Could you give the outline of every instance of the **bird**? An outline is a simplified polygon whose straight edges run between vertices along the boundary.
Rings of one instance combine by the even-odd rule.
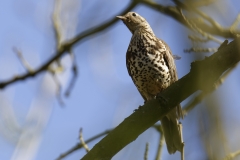
[[[156,95],[164,90],[176,81],[178,80],[177,72],[175,63],[174,58],[168,45],[162,40],[157,38],[154,33],[148,22],[141,16],[135,12],[129,12],[122,16],[116,16],[125,24],[132,34],[131,40],[127,50],[126,57],[126,64],[128,72],[138,90],[143,98],[145,102],[156,98]],[[167,146],[168,154],[172,154],[177,151],[182,152],[183,147],[182,132],[180,125],[179,119],[183,117],[181,108],[180,104],[171,111],[167,115],[160,119],[163,132]]]

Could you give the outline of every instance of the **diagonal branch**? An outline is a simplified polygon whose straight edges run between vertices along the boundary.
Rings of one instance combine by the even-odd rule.
[[[149,143],[147,141],[146,146],[144,156],[144,160],[148,160],[148,155],[149,147]]]
[[[216,90],[224,81],[229,74],[234,70],[238,63],[235,64],[230,68],[218,79],[214,85],[214,86],[211,91],[210,89],[208,92],[202,92],[196,96],[193,100],[186,104],[183,108],[183,114],[185,117],[188,113],[189,112],[199,103],[209,94]]]
[[[42,64],[42,65],[32,72],[30,72],[20,75],[14,77],[8,80],[0,82],[0,89],[2,89],[9,85],[14,83],[18,81],[24,80],[28,78],[33,77],[39,74],[44,71],[46,71],[53,62],[61,57],[72,48],[72,47],[86,38],[92,35],[100,32],[106,29],[111,26],[119,20],[115,17],[110,20],[100,25],[84,31],[71,40],[61,45],[57,51],[55,51],[55,54],[46,62]],[[136,1],[133,1],[120,13],[117,15],[122,15],[129,11],[131,11],[138,3],[138,1],[134,0]]]
[[[62,44],[58,48],[54,55],[46,62],[44,63],[36,69],[31,72],[30,72],[16,76],[10,79],[0,82],[0,89],[2,89],[9,85],[19,81],[21,81],[31,77],[33,77],[47,70],[52,63],[60,58],[73,47],[78,43],[94,34],[98,33],[106,29],[111,26],[118,21],[117,20],[116,18],[112,18],[112,19],[100,25],[87,30],[77,35],[72,39]],[[189,24],[185,21],[178,9],[177,7],[167,6],[163,6],[151,0],[132,0],[130,4],[120,13],[117,15],[122,15],[127,12],[132,10],[134,8],[140,3],[147,6],[152,8],[164,14],[173,18],[182,24],[190,28]],[[211,26],[204,22],[200,21],[196,21],[195,24],[205,32],[215,35],[216,35],[229,38],[234,38],[236,34],[240,34],[240,31],[235,31],[233,34],[232,31],[228,28],[222,28],[220,25],[220,28],[216,28],[216,25]],[[55,30],[56,37],[59,38],[59,34],[57,30]]]
[[[82,132],[82,128],[80,128],[79,138],[81,143],[83,147],[86,151],[87,152],[89,152],[89,148],[85,142],[83,138]]]
[[[57,42],[57,47],[60,47],[61,43],[62,37],[60,29],[60,21],[59,17],[60,11],[60,2],[59,0],[55,0],[55,7],[53,13],[52,20],[53,24],[53,28],[55,36],[55,38]]]
[[[165,140],[164,142],[164,138],[163,131],[161,125],[158,126],[159,135],[160,135],[158,147],[157,152],[155,159],[156,160],[160,160],[161,158],[163,148],[164,144]]]
[[[207,18],[207,21],[211,21],[211,24],[213,25],[210,25],[204,21],[194,21],[195,25],[202,29],[205,32],[214,35],[216,35],[227,38],[235,38],[236,36],[236,34],[240,34],[240,30],[235,30],[234,34],[230,29],[230,26],[229,28],[225,28],[216,23],[211,17],[207,17],[207,16],[203,14],[199,15],[202,17],[204,16],[205,20]],[[163,6],[151,0],[140,0],[140,4],[141,2],[142,4],[152,8],[166,15],[175,19],[175,20],[189,28],[191,28],[181,15],[179,11],[178,7],[168,6]],[[198,14],[200,14],[199,12]]]
[[[191,64],[191,71],[185,76],[158,95],[156,99],[149,101],[143,106],[137,110],[131,115],[128,117],[111,132],[92,148],[81,160],[106,159],[106,160],[110,159],[118,152],[127,145],[136,139],[139,135],[150,127],[160,119],[172,110],[177,105],[188,97],[195,92],[199,90],[206,91],[210,90],[214,85],[215,81],[227,70],[235,64],[240,61],[240,38],[238,38],[228,44],[224,42],[226,45],[222,46],[217,52],[201,61],[197,61]]]
[[[21,52],[21,51],[14,47],[13,50],[15,52],[23,66],[24,68],[25,66],[25,68],[28,72],[32,72],[32,69],[30,65],[24,58]]]
[[[81,143],[79,143],[77,144],[69,150],[66,152],[60,155],[56,160],[61,160],[70,154],[74,152],[79,149],[83,148],[83,144]],[[107,130],[99,134],[98,134],[95,136],[85,141],[85,143],[89,143],[107,134],[113,130],[114,129],[110,129],[108,130]]]
[[[230,28],[230,31],[234,34],[235,34],[235,30],[237,30],[237,25],[239,24],[240,20],[240,14],[238,14],[238,15],[233,23]],[[239,33],[238,32],[238,34],[239,34]]]
[[[235,158],[240,155],[240,150],[237,151],[229,154],[222,160],[231,160]]]
[[[174,3],[178,6],[184,9],[195,12],[196,13],[206,20],[210,23],[211,23],[213,27],[217,29],[219,31],[221,31],[222,26],[217,22],[209,16],[206,14],[202,12],[194,7],[190,5],[187,5],[178,0],[173,0]]]
[[[208,39],[212,40],[220,44],[223,42],[219,40],[212,36],[213,35],[208,34],[205,32],[200,28],[196,25],[195,24],[195,23],[190,22],[184,15],[182,12],[182,9],[179,9],[179,11],[182,17],[188,25],[190,28],[191,29],[194,31],[198,31],[196,32],[207,38]]]
[[[74,87],[75,84],[78,77],[78,66],[76,60],[76,58],[73,52],[70,50],[69,53],[71,57],[72,61],[72,68],[71,68],[73,76],[72,77],[70,81],[69,85],[66,90],[65,92],[65,96],[68,97],[69,97],[71,92]]]

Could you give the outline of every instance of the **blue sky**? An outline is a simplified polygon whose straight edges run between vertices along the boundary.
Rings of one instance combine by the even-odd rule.
[[[91,37],[73,48],[79,72],[79,76],[69,98],[63,97],[72,75],[71,72],[72,60],[69,55],[64,56],[61,61],[65,70],[57,75],[62,87],[62,98],[65,104],[64,106],[59,105],[56,94],[57,88],[51,74],[47,73],[42,73],[35,77],[11,85],[0,91],[0,150],[1,148],[0,159],[33,159],[37,160],[48,159],[55,159],[62,153],[66,151],[79,142],[78,137],[79,129],[83,127],[83,138],[87,139],[99,133],[116,126],[134,111],[139,105],[143,104],[143,100],[128,75],[125,63],[125,55],[131,36],[127,28],[119,21],[107,30]],[[26,71],[13,51],[13,47],[19,49],[32,68],[36,68],[51,57],[55,50],[56,44],[51,21],[54,1],[9,0],[0,2],[0,19],[2,23],[0,27],[0,80],[3,81]],[[239,149],[239,129],[238,125],[240,120],[238,115],[240,102],[239,95],[240,66],[238,66],[228,77],[222,86],[194,109],[183,121],[186,155],[186,159],[197,158],[202,159],[206,156],[203,143],[201,139],[200,125],[202,121],[212,117],[208,108],[218,107],[221,117],[221,121],[228,141],[228,151],[233,152]],[[197,59],[202,59],[210,54],[193,53],[189,55],[182,50],[192,47],[192,43],[188,39],[189,30],[171,18],[144,6],[133,9],[146,18],[152,27],[156,35],[168,43],[173,53],[182,56],[181,60],[176,61],[178,72],[180,78],[189,72],[191,62]],[[130,2],[117,0],[111,1],[104,0],[98,1],[80,1],[70,0],[69,5],[63,4],[67,9],[62,16],[66,16],[62,25],[62,32],[65,38],[70,38],[78,33],[103,22],[116,15]],[[149,159],[154,159],[159,135],[154,129],[149,129],[141,135],[135,142],[130,144],[112,159],[142,159],[146,142],[150,144]],[[214,4],[211,10],[206,7],[201,8],[226,28],[231,25],[239,12],[238,1],[225,1]],[[65,158],[67,160],[78,159],[84,155],[86,151],[82,150],[76,152]],[[179,154],[169,156],[165,147],[161,156],[165,159],[175,159]],[[217,43],[211,43],[207,46],[218,47]],[[90,148],[99,140],[88,144]],[[187,103],[183,101],[182,106]],[[31,146],[31,151],[27,146]]]

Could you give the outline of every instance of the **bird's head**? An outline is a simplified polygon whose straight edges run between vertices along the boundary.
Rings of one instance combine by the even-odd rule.
[[[122,16],[117,16],[117,18],[121,19],[123,22],[133,34],[136,30],[141,29],[150,30],[148,31],[152,32],[152,30],[150,26],[146,20],[137,13],[135,12],[128,12],[128,13]]]

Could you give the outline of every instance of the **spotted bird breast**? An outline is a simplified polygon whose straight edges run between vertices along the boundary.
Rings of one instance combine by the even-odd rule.
[[[138,33],[139,34],[134,34],[132,38],[129,46],[127,51],[126,60],[128,71],[134,83],[145,100],[153,99],[156,95],[158,93],[169,86],[171,83],[171,75],[169,71],[169,67],[164,57],[165,52],[168,52],[167,48],[164,43],[156,38],[156,37],[146,33],[142,34]]]

